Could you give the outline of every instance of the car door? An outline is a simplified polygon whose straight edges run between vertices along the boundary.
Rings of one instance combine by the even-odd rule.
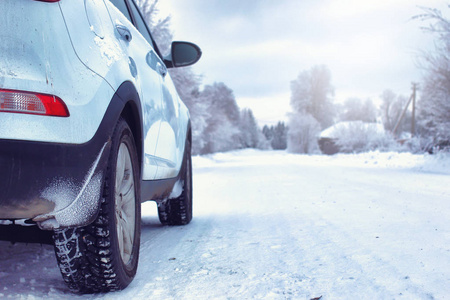
[[[159,179],[169,178],[177,176],[182,162],[186,135],[186,124],[180,127],[180,118],[179,114],[181,102],[165,65],[159,54],[156,44],[152,38],[147,26],[133,0],[126,0],[134,23],[138,30],[150,45],[152,45],[152,49],[147,54],[146,61],[148,66],[159,75],[161,94],[161,99],[160,106],[157,107],[160,118],[153,124],[148,136],[153,138],[155,129],[158,128],[158,138],[155,149],[152,155],[147,154],[145,159],[150,160],[157,165],[157,172],[154,178]],[[146,117],[153,117],[152,112],[144,109],[144,122]],[[146,85],[145,77],[140,79],[145,81],[140,84]],[[144,92],[145,94],[147,87],[145,85]]]
[[[122,45],[129,57],[130,69],[135,80],[135,84],[141,100],[143,131],[143,151],[144,155],[143,168],[143,180],[154,180],[157,173],[159,157],[155,156],[160,128],[163,119],[162,90],[162,78],[166,76],[167,70],[159,55],[144,22],[136,9],[133,2],[124,0],[112,0],[111,17],[113,23],[121,40]]]
[[[186,125],[180,123],[180,108],[181,102],[171,78],[167,76],[163,79],[162,90],[162,102],[162,118],[160,128],[158,144],[156,149],[155,156],[159,157],[157,176],[159,178],[166,178],[175,177],[178,173],[183,157],[186,134]]]
[[[162,93],[161,112],[158,140],[155,151],[154,158],[158,166],[156,177],[158,179],[170,178],[177,176],[182,162],[186,135],[186,126],[180,126],[180,114],[179,114],[181,102],[172,80],[168,74],[167,68],[159,56],[155,56],[156,52],[151,52],[151,65],[159,72],[160,76]],[[137,7],[133,0],[128,0],[130,5],[131,11],[140,32],[153,44],[155,49],[158,48],[152,38],[147,26],[143,20]]]

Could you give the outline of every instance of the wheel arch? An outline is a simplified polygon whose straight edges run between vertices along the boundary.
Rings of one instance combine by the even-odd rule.
[[[139,175],[142,171],[143,153],[143,127],[142,114],[141,103],[139,95],[133,83],[128,81],[121,84],[117,90],[115,95],[116,95],[122,100],[123,106],[119,114],[115,118],[115,122],[116,124],[120,117],[121,117],[126,121],[132,132],[135,141],[139,165]]]
[[[126,121],[132,132],[136,146],[138,161],[141,170],[142,165],[143,149],[143,132],[142,128],[141,115],[138,107],[139,107],[135,101],[130,100],[126,103],[124,108],[120,116]]]

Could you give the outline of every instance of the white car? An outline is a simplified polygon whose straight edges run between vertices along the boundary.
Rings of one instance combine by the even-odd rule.
[[[138,264],[140,237],[140,202],[151,200],[157,201],[160,220],[165,225],[185,225],[192,220],[191,130],[188,110],[179,97],[168,72],[168,68],[187,66],[197,62],[202,53],[195,44],[184,42],[173,42],[170,56],[162,57],[136,5],[132,0],[0,0],[0,191],[0,221],[36,225],[42,230],[52,231],[58,263],[65,281],[72,291],[84,293],[113,291],[125,288],[135,276]]]

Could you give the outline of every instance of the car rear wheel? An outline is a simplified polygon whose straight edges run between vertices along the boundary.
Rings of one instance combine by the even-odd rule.
[[[190,142],[187,141],[184,155],[183,164],[181,171],[181,176],[179,182],[175,183],[181,185],[181,194],[177,197],[166,200],[158,204],[158,213],[160,222],[164,225],[187,225],[192,219],[193,212],[192,189],[192,172],[191,149]]]
[[[126,122],[121,118],[114,131],[110,156],[105,178],[103,195],[99,214],[95,221],[86,227],[56,230],[54,234],[55,250],[58,263],[64,280],[72,291],[82,293],[106,292],[124,289],[131,282],[136,273],[138,262],[140,238],[140,216],[139,182],[137,154],[132,133]]]

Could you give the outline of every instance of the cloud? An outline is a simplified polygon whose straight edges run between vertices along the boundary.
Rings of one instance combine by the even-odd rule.
[[[346,0],[331,0],[325,5],[323,7],[322,13],[326,18],[333,19],[351,18],[352,17],[370,14],[379,14],[384,11],[389,11],[394,12],[399,10],[410,5],[414,1],[408,0],[392,0],[388,1],[384,0],[366,0],[362,1]]]

